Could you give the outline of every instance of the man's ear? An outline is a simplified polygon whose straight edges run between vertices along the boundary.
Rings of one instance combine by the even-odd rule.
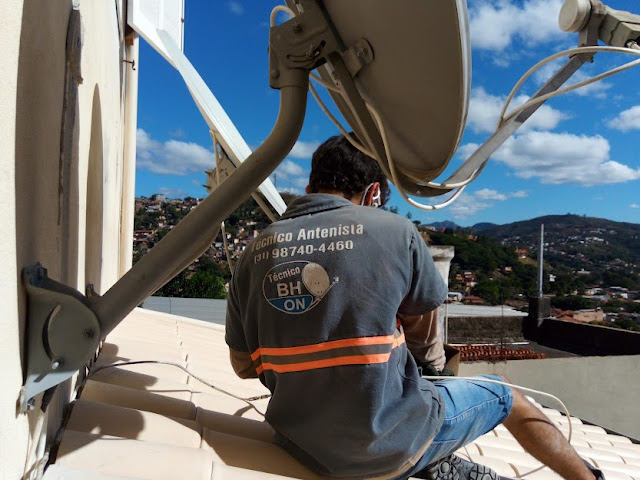
[[[311,189],[309,185],[308,184],[305,188],[305,192],[306,194],[310,194],[311,193]]]
[[[380,182],[375,182],[365,191],[363,200],[362,205],[368,206],[372,206],[376,208],[381,205],[380,198]]]

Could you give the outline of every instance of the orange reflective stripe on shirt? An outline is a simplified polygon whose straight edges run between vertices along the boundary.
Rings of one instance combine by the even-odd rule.
[[[399,330],[394,335],[352,338],[301,346],[276,348],[270,347],[259,348],[251,354],[257,373],[261,373],[265,370],[270,370],[280,373],[293,372],[347,365],[359,365],[384,363],[389,360],[392,350],[405,342],[404,334]]]

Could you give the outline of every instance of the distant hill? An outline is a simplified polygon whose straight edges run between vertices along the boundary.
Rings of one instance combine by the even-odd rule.
[[[472,271],[477,275],[480,286],[490,285],[490,279],[502,279],[502,286],[511,285],[513,290],[528,294],[535,285],[535,267],[540,241],[540,225],[544,224],[545,293],[568,294],[575,291],[580,292],[591,286],[613,287],[617,286],[635,290],[640,289],[640,225],[577,215],[551,215],[503,225],[479,224],[470,228],[450,230],[446,233],[429,232],[432,242],[441,245],[453,245],[457,251],[452,262],[452,280],[456,272]],[[511,266],[513,274],[502,275],[498,272]],[[480,293],[476,286],[477,294],[486,299],[486,292]]]
[[[486,223],[478,223],[469,228],[471,229],[470,230],[477,232],[483,231],[499,226],[499,225],[493,223],[489,223],[485,222]]]
[[[448,221],[434,222],[426,225],[435,228],[439,230],[446,229],[455,230],[459,230],[461,229],[466,230],[470,230],[476,232],[485,231],[483,230],[495,227],[500,225],[492,223],[478,223],[470,227],[463,227],[456,224],[455,222],[446,220]]]
[[[573,272],[578,271],[590,272],[590,276],[584,272],[586,283],[635,288],[640,287],[640,225],[636,224],[568,214],[545,216],[504,225],[495,225],[475,232],[489,237],[502,244],[516,248],[529,250],[529,256],[534,257],[534,252],[538,251],[541,224],[544,224],[545,261],[557,271]]]
[[[498,241],[527,248],[537,247],[540,236],[540,226],[544,224],[545,243],[553,247],[577,248],[581,246],[587,246],[594,251],[601,251],[608,258],[613,259],[620,255],[634,262],[640,261],[640,224],[627,223],[592,217],[588,217],[568,214],[545,216],[503,225],[496,225],[476,230]]]
[[[441,222],[436,222],[426,225],[437,229],[448,229],[455,230],[463,228],[459,226],[455,223],[451,221],[445,221]]]

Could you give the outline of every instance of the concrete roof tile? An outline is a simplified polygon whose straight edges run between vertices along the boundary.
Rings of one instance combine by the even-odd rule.
[[[194,373],[208,382],[239,397],[246,398],[263,395],[269,393],[268,389],[262,385],[258,379],[251,379],[241,380],[234,372],[210,369],[192,369]],[[187,384],[192,387],[195,391],[211,391],[211,388],[201,382],[193,377],[189,377]]]
[[[91,402],[84,400],[77,400],[73,406],[70,418],[66,427],[67,429],[81,432],[108,435],[124,438],[149,441],[186,447],[199,448],[201,441],[201,426],[195,421],[177,419],[150,412],[117,406]]]
[[[134,440],[111,436],[86,433],[67,430],[64,434],[59,448],[56,463],[64,467],[89,470],[108,475],[125,476],[142,479],[165,480],[185,479],[194,480],[210,480],[212,475],[213,455],[209,452],[201,449]]]
[[[179,478],[221,480],[321,479],[271,442],[273,431],[264,421],[268,398],[249,402],[242,399],[269,393],[258,380],[242,380],[236,377],[230,365],[223,327],[166,314],[137,309],[110,335],[97,365],[113,364],[120,356],[140,360],[177,357],[181,365],[229,394],[218,391],[196,380],[178,368],[166,365],[138,365],[105,369],[91,376],[86,383],[63,438],[56,468],[96,472],[88,478],[116,480],[121,478]],[[602,466],[609,480],[640,480],[640,446],[634,444],[626,437],[608,434],[599,427],[585,424],[572,417],[573,437],[572,442],[585,458]],[[515,477],[540,466],[539,462],[524,452],[504,426],[498,427],[457,452],[462,456],[486,465],[507,477]],[[563,432],[568,433],[568,421],[559,411],[537,405]],[[545,469],[525,477],[534,480],[553,480],[561,477]]]
[[[144,363],[140,364],[126,365],[116,367],[122,370],[146,374],[154,377],[167,379],[186,384],[189,376],[186,372],[172,365],[149,363]],[[95,367],[101,367],[134,360],[156,360],[153,358],[139,357],[135,359],[129,358],[121,358],[104,355],[105,356],[100,355],[95,363]],[[172,361],[186,368],[186,361]]]
[[[132,342],[120,342],[116,344],[105,342],[102,351],[102,355],[118,359],[121,361],[126,361],[149,358],[149,359],[173,362],[183,364],[186,359],[186,354],[178,343],[171,345],[161,343],[141,342],[134,341]]]
[[[198,408],[196,418],[196,422],[204,428],[220,432],[265,442],[271,442],[274,434],[274,431],[268,423],[238,416],[225,414],[215,411]]]
[[[508,459],[509,463],[513,463],[530,468],[530,470],[539,466],[540,466],[540,462],[520,448],[520,451],[511,450],[483,445],[477,444],[482,457],[488,457],[498,459]]]
[[[250,439],[206,429],[204,429],[202,448],[213,453],[216,462],[221,462],[227,465],[255,471],[287,476],[304,480],[320,480],[324,478],[313,473],[275,444]]]
[[[508,477],[514,477],[517,473],[510,463],[507,463],[504,459],[500,459],[495,457],[489,457],[482,455],[474,454],[470,454],[470,460],[477,463],[480,463],[492,469],[500,475]]]
[[[140,390],[90,380],[87,381],[83,390],[81,398],[87,400],[99,403],[103,403],[152,412],[167,416],[195,420],[196,407],[191,401],[174,398]]]
[[[595,465],[597,467],[605,472],[610,472],[623,473],[629,476],[636,475],[640,473],[640,472],[637,466],[625,464],[621,464],[616,462],[609,462],[605,460],[595,460]]]
[[[70,468],[55,464],[48,467],[42,479],[43,480],[86,480],[89,478],[92,480],[136,480],[132,477],[126,476],[102,474],[97,472],[93,469],[87,470]]]
[[[266,411],[266,403],[257,401],[249,403],[245,401],[234,398],[219,392],[215,392],[209,393],[194,393],[191,398],[192,403],[201,408],[226,414],[260,421],[264,421],[264,414]]]
[[[522,476],[526,474],[526,479],[541,480],[564,480],[559,475],[547,468],[531,473],[532,467],[524,465],[519,465],[513,462],[511,465],[516,473],[516,476]]]
[[[576,446],[575,449],[578,454],[585,457],[589,457],[595,460],[595,461],[602,460],[619,463],[624,463],[621,456],[616,453],[593,448],[593,447],[588,449],[583,447]]]
[[[106,383],[148,392],[184,400],[190,400],[192,391],[191,387],[185,383],[179,382],[142,373],[129,371],[119,368],[107,368],[91,374],[90,379],[97,382]]]

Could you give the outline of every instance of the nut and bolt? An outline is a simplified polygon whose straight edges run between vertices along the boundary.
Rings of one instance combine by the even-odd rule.
[[[292,31],[297,34],[301,33],[303,31],[303,27],[301,23],[297,22],[294,22],[292,25]]]
[[[27,410],[31,410],[35,409],[36,401],[35,403],[35,398],[31,398],[27,400],[26,404],[26,408]]]
[[[56,370],[60,368],[61,367],[63,363],[63,359],[54,359],[51,364],[51,368],[52,370]]]
[[[93,330],[88,329],[84,331],[83,331],[82,335],[84,338],[89,340],[93,338],[95,334]]]

